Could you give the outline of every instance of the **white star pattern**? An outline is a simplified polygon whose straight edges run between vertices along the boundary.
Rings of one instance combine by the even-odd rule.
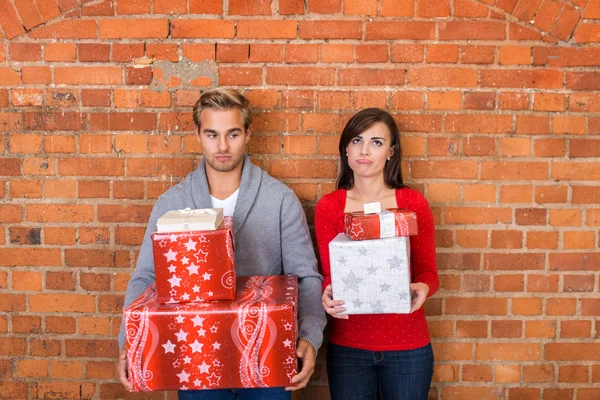
[[[205,281],[206,281],[210,280],[211,276],[212,275],[208,273],[204,273],[202,276]]]
[[[203,361],[201,365],[198,366],[199,371],[201,374],[204,373],[209,373],[210,365]]]
[[[293,325],[289,323],[285,323],[287,324],[284,324],[284,329],[287,330],[291,330],[292,326]]]
[[[162,239],[159,243],[160,247],[165,247],[167,245],[167,241],[163,239],[163,241]]]
[[[204,323],[205,318],[203,318],[198,315],[196,315],[192,320],[194,324],[194,326],[198,326],[202,327],[203,321]]]
[[[180,303],[172,297],[170,297],[170,298],[167,302],[167,304],[175,304]]]
[[[199,380],[197,379],[193,381],[194,385],[197,387],[199,387],[200,386],[202,382]]]
[[[182,265],[186,265],[189,264],[189,260],[188,258],[184,256],[183,258],[182,256],[181,263]]]
[[[211,376],[207,377],[207,379],[209,382],[210,386],[214,386],[218,385],[219,381],[221,376],[219,376],[214,373]]]
[[[174,334],[177,336],[177,341],[185,341],[187,338],[188,333],[184,331],[180,327],[180,331],[177,333]]]
[[[360,223],[352,223],[351,234],[355,236],[358,236],[359,234],[364,232]]]
[[[211,291],[208,291],[207,294],[207,296],[211,297],[215,294]]]
[[[175,275],[174,275],[168,280],[170,283],[172,288],[176,286],[179,286],[180,288],[180,284],[181,278],[179,278]]]
[[[181,323],[180,324],[184,322],[185,318],[181,315],[178,315],[176,318],[177,323]]]
[[[172,242],[176,242],[178,238],[177,235],[173,234],[172,233],[169,237],[170,241]]]
[[[169,339],[165,344],[161,345],[165,348],[165,354],[168,353],[176,353],[174,352],[175,346],[175,344],[171,343]]]
[[[186,267],[186,268],[189,272],[190,275],[198,274],[198,272],[199,266],[193,263],[191,263],[190,266]]]
[[[205,337],[206,330],[205,330],[202,328],[201,327],[198,331],[198,335],[201,336]]]
[[[192,289],[194,293],[198,293],[200,289],[200,287],[196,285],[192,288]]]
[[[184,369],[180,374],[177,374],[178,378],[179,376],[180,381],[179,383],[185,382],[189,382],[189,378],[190,374],[186,373]]]
[[[168,249],[170,250],[166,253],[164,253],[164,255],[167,259],[167,262],[172,261],[176,262],[177,261],[176,257],[178,253],[173,251],[172,249]]]
[[[198,237],[199,243],[206,243],[207,241],[206,237],[203,235],[202,235]]]
[[[197,352],[202,353],[202,350],[203,344],[198,342],[199,341],[195,340],[194,343],[190,344],[190,346],[192,349],[192,353],[196,353]]]
[[[217,333],[218,329],[218,327],[214,325],[210,328],[211,333]]]
[[[188,356],[187,356],[183,359],[185,364],[187,364],[191,363],[191,358]]]
[[[177,269],[175,265],[170,265],[168,268],[169,272],[174,273],[176,270]]]
[[[291,344],[292,342],[288,339],[287,339],[284,341],[283,342],[284,347],[289,348],[291,348]]]
[[[182,300],[188,301],[190,297],[191,296],[187,293],[184,293],[181,297]]]
[[[201,248],[198,253],[194,254],[194,256],[196,259],[198,263],[205,263],[207,260],[208,252],[204,252]]]
[[[221,364],[219,360],[214,360],[213,362],[213,366],[217,367],[221,366]]]
[[[292,364],[295,360],[292,356],[288,356],[286,359],[286,363],[288,364]]]
[[[187,251],[195,250],[197,242],[193,241],[190,237],[188,241],[188,242],[184,244],[186,247]]]
[[[212,346],[215,350],[220,349],[221,344],[217,341],[215,341],[212,345]]]

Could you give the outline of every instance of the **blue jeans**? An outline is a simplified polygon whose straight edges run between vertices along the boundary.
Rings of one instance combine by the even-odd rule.
[[[332,400],[376,400],[379,390],[382,400],[427,400],[433,373],[434,356],[431,344],[413,350],[387,351],[378,352],[358,349],[329,343],[327,353],[327,366],[330,392]]]
[[[291,392],[285,391],[285,388],[251,388],[253,389],[213,390],[201,390],[179,391],[178,396],[178,400],[232,400],[236,399],[243,400],[289,400],[291,397]]]

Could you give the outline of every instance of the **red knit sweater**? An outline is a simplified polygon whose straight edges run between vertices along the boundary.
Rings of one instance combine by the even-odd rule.
[[[430,339],[423,307],[412,314],[388,314],[350,315],[348,320],[332,318],[332,327],[329,339],[334,344],[374,351],[402,350],[419,348],[428,344]],[[436,254],[433,216],[427,201],[418,191],[408,188],[396,189],[396,199],[398,208],[412,210],[417,214],[418,234],[410,237],[411,255],[411,282],[424,282],[430,287],[428,297],[433,295],[438,289],[439,284],[436,263]],[[324,280],[323,289],[331,283],[329,251],[329,244],[337,234],[344,231],[344,210],[346,202],[346,189],[339,189],[323,197],[317,204],[315,214],[315,232]]]

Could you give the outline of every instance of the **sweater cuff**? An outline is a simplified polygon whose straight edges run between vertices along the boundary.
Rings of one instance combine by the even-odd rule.
[[[426,276],[422,276],[420,277],[415,279],[413,283],[423,283],[427,284],[429,288],[429,293],[428,291],[427,298],[428,298],[434,295],[437,291],[439,287],[439,282],[437,279],[430,277]]]
[[[319,322],[319,321],[313,318],[309,319],[305,318],[302,322],[299,328],[299,332],[298,339],[305,339],[310,342],[317,352],[322,344],[323,340],[323,328]]]

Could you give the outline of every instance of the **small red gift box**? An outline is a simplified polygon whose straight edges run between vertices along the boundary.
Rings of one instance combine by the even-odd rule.
[[[219,389],[230,388],[256,388],[294,386],[289,382],[297,372],[296,350],[297,332],[297,277],[288,275],[275,276],[237,277],[238,289],[235,300],[211,302],[161,305],[157,300],[155,285],[151,286],[124,311],[129,381],[134,384],[134,391]]]
[[[233,221],[231,217],[226,217],[218,229],[206,231],[172,232],[155,233],[152,235],[153,245],[153,251],[158,301],[162,304],[212,300],[232,300],[235,296],[235,261],[233,231]]]
[[[416,235],[418,233],[416,213],[412,211],[394,208],[396,209],[390,209],[377,213],[366,215],[362,212],[345,213],[345,228],[344,232],[346,236],[353,240],[377,239],[381,238]]]

